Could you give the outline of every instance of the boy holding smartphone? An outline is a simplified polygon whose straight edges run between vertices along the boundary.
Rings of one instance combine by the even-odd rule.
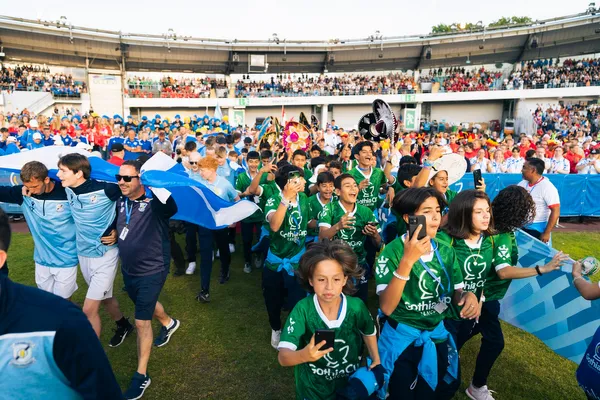
[[[363,273],[357,286],[358,290],[357,297],[361,298],[366,304],[368,292],[368,273],[370,269],[366,261],[366,255],[365,244],[368,236],[372,237],[377,247],[381,245],[380,229],[374,214],[368,207],[358,204],[357,200],[359,191],[356,181],[351,174],[341,174],[335,181],[335,190],[339,200],[328,204],[323,210],[319,223],[319,236],[320,240],[336,237],[348,243],[358,257],[358,265],[362,267]]]

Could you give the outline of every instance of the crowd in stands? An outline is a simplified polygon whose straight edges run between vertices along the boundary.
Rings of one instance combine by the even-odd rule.
[[[556,88],[590,86],[595,86],[600,84],[600,72],[599,59],[589,59],[575,60],[567,59],[561,65],[559,60],[549,59],[525,62],[521,62],[521,68],[512,72],[511,77],[505,80],[505,89],[516,89],[523,88],[527,89],[548,88]]]
[[[86,83],[77,81],[70,75],[58,73],[52,75],[49,69],[45,67],[30,65],[21,65],[12,66],[0,64],[0,90],[15,91],[39,91],[50,92],[57,97],[78,97],[87,90]]]
[[[212,89],[228,89],[225,81],[221,80],[211,79],[206,77],[202,78],[198,77],[175,78],[167,76],[159,80],[143,77],[133,76],[128,79],[125,94],[131,97],[152,98],[152,97],[169,98],[209,98]]]
[[[345,75],[338,77],[323,75],[316,77],[311,77],[303,75],[297,78],[290,75],[280,75],[276,78],[271,77],[270,81],[253,81],[249,79],[238,80],[235,86],[236,92],[236,97],[260,97],[283,96],[313,96],[387,94],[414,93],[416,89],[416,84],[411,74],[399,72],[381,76],[355,75]]]
[[[431,82],[435,81],[440,82],[440,91],[450,92],[485,91],[497,89],[499,81],[503,74],[498,71],[487,71],[484,67],[468,70],[464,68],[455,67],[444,70],[440,69],[430,71],[430,73],[421,77],[419,82]]]

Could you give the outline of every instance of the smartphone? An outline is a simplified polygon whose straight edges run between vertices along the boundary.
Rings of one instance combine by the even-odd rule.
[[[376,226],[380,225],[376,222],[369,222],[366,224],[374,227],[378,227]]]
[[[426,227],[426,220],[425,216],[421,215],[412,215],[408,217],[408,229],[409,239],[411,239],[416,230],[419,225],[423,225],[418,235],[417,240],[421,240],[427,236]]]
[[[279,156],[279,152],[275,152],[272,157],[271,162],[272,164],[276,164],[278,161]]]
[[[473,175],[474,183],[475,188],[476,188],[481,185],[482,173],[480,169],[478,169],[473,171]]]
[[[321,351],[326,350],[330,348],[334,348],[335,336],[335,331],[330,329],[318,329],[315,333],[315,346],[324,341],[326,342],[324,346],[320,348]]]

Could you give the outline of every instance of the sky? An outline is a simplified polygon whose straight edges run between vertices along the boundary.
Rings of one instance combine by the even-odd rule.
[[[376,1],[338,0],[253,0],[204,1],[164,0],[105,0],[93,3],[83,0],[67,0],[56,2],[44,0],[27,0],[24,7],[2,7],[0,14],[15,17],[55,21],[64,15],[74,26],[79,26],[132,33],[163,34],[171,27],[177,35],[219,39],[266,40],[276,33],[280,39],[299,40],[359,39],[368,37],[378,31],[385,37],[425,34],[430,32],[432,26],[443,23],[482,21],[485,25],[503,16],[529,16],[534,20],[551,18],[584,12],[588,8],[589,0],[531,0],[475,1],[423,0],[415,1],[383,0]]]

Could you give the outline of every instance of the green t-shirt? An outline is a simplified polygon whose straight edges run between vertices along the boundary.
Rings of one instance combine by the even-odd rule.
[[[357,164],[356,160],[349,160],[345,161],[341,161],[342,165],[342,173],[346,173],[355,168]]]
[[[297,204],[293,206],[289,206],[279,231],[270,231],[270,251],[279,258],[284,258],[288,259],[298,254],[304,247],[307,234],[307,226],[309,219],[309,203],[308,199],[304,193],[299,193],[297,199]],[[266,203],[265,210],[265,219],[271,213],[276,211],[281,201],[282,195],[281,191],[272,194]],[[264,265],[273,270],[277,270],[277,266],[271,264],[267,261]],[[296,263],[293,270],[298,268]]]
[[[312,219],[317,221],[317,227],[314,229],[308,229],[308,236],[318,237],[319,233],[319,229],[318,224],[322,216],[323,210],[327,204],[321,203],[319,196],[319,192],[314,195],[309,197],[309,205],[310,209],[309,214],[309,223]]]
[[[448,205],[449,206],[454,199],[458,193],[459,192],[454,191],[448,188],[445,194],[445,198]]]
[[[395,212],[393,208],[391,208],[391,212],[393,213],[396,218],[397,222],[396,223],[397,233],[398,237],[406,233],[407,231],[407,227],[406,223],[402,217]],[[392,186],[394,188],[395,196],[399,194],[402,191],[407,189],[399,183],[398,179],[397,178]]]
[[[355,204],[355,209],[349,214],[355,218],[353,227],[341,230],[335,234],[335,238],[345,241],[353,250],[357,256],[359,265],[365,263],[366,252],[364,246],[367,236],[361,232],[369,222],[373,222],[377,223],[376,217],[370,209],[359,204]],[[330,202],[324,210],[323,214],[319,221],[319,227],[329,228],[341,220],[341,219],[347,212],[339,201]],[[378,231],[381,231],[378,226]]]
[[[435,276],[439,277],[441,286],[433,279],[420,262],[416,262],[413,266],[410,273],[410,279],[406,284],[399,304],[390,316],[394,320],[421,330],[433,330],[444,318],[446,313],[438,313],[434,307],[441,301],[442,295],[445,295],[444,301],[450,305],[454,290],[463,288],[463,277],[453,249],[443,241],[435,240],[435,245],[444,264],[447,274],[443,270],[434,252],[424,255],[421,259]],[[398,237],[388,244],[382,252],[376,262],[375,274],[378,294],[384,290],[392,279],[398,279],[393,276],[393,272],[397,269],[404,252],[404,237]],[[443,293],[449,289],[449,293]]]
[[[475,293],[478,299],[479,299],[483,291],[487,276],[492,266],[494,255],[493,239],[489,236],[485,236],[477,245],[472,247],[462,239],[452,238],[443,231],[437,235],[441,240],[451,243],[463,276],[464,284],[464,290]],[[447,314],[454,319],[460,319],[460,308],[451,303]],[[440,238],[445,235],[447,239]]]
[[[245,172],[238,175],[236,182],[235,188],[239,194],[243,193],[251,184],[252,178],[247,170]],[[254,214],[244,219],[243,222],[253,223],[258,222],[262,222],[264,218],[264,215],[261,207],[261,210],[257,210]],[[260,196],[253,195],[245,198],[251,201],[260,206]],[[260,181],[261,184],[265,184],[267,181],[267,174],[262,174]]]
[[[260,197],[259,206],[264,214],[267,201],[270,198],[276,193],[281,193],[280,189],[275,182],[275,180],[270,181],[266,180],[264,184],[260,183],[260,187],[262,191]],[[263,226],[270,230],[269,223],[263,217]],[[262,176],[261,181],[262,183]]]
[[[346,385],[349,377],[359,368],[363,349],[363,336],[374,336],[376,332],[374,323],[368,310],[362,301],[354,297],[342,295],[343,301],[339,318],[334,321],[329,321],[322,311],[316,295],[305,298],[298,302],[290,314],[282,331],[279,349],[285,348],[295,351],[304,348],[310,341],[317,329],[333,329],[335,333],[335,350],[315,362],[305,363],[295,366],[296,400],[332,400],[336,398],[336,390]]]
[[[497,300],[501,300],[505,295],[511,283],[511,279],[503,280],[497,275],[497,271],[508,266],[517,266],[518,260],[518,248],[514,232],[502,233],[494,236],[494,253],[493,268],[490,269],[484,288],[484,293],[486,301]]]
[[[373,168],[369,177],[366,176],[358,167],[358,166],[347,172],[353,176],[359,185],[364,179],[368,179],[370,183],[369,186],[360,191],[357,198],[357,203],[367,207],[373,211],[376,209],[378,202],[380,187],[388,181],[382,170],[378,168]]]

